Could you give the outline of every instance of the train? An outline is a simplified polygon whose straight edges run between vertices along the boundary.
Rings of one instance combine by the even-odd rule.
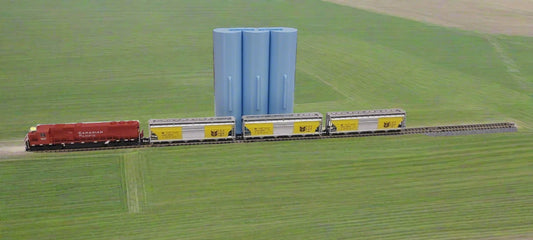
[[[406,127],[406,113],[402,108],[373,110],[334,112],[327,112],[324,120],[323,115],[318,112],[254,115],[243,115],[240,120],[232,116],[196,118],[152,119],[148,121],[149,134],[146,138],[138,120],[98,122],[66,123],[58,124],[41,124],[30,128],[24,139],[26,151],[33,151],[59,149],[69,149],[154,144],[161,144],[200,141],[230,141],[269,138],[283,138],[346,134],[355,134],[394,131],[400,131]],[[236,134],[236,126],[242,126],[242,134]],[[238,120],[241,124],[236,124]]]

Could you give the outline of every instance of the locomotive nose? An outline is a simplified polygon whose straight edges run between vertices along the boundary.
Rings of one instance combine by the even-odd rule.
[[[29,131],[26,135],[24,139],[25,146],[25,150],[28,151],[30,150],[30,138],[34,135],[35,135],[36,130],[37,132],[37,127],[35,126],[31,127],[30,127]]]

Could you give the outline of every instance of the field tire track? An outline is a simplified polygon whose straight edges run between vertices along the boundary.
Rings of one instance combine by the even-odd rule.
[[[506,52],[500,44],[498,40],[494,37],[488,35],[484,35],[487,40],[495,50],[499,56],[506,67],[508,73],[512,75],[514,77],[518,79],[522,79],[524,78],[520,75],[520,71],[516,63]]]
[[[146,161],[142,155],[138,150],[133,152],[125,153],[121,156],[122,166],[122,179],[125,195],[125,202],[129,213],[140,213],[143,209],[146,202],[146,196],[144,176],[144,172]]]
[[[528,89],[532,89],[533,87],[525,78],[522,74],[518,65],[514,60],[507,52],[495,36],[485,35],[485,38],[489,43],[495,50],[498,55],[506,68],[508,74],[518,83],[521,88]]]
[[[340,94],[351,102],[355,101],[354,100],[350,95],[342,91],[334,85],[321,77],[317,74],[310,71],[300,69],[303,73],[308,74],[308,75],[313,77],[316,79],[329,87]]]

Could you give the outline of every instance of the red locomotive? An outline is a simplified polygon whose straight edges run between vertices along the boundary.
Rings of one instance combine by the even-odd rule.
[[[96,147],[114,145],[127,145],[140,144],[143,134],[139,127],[139,121],[112,121],[110,122],[76,123],[62,124],[49,124],[39,125],[31,128],[25,139],[26,150],[37,150],[52,149],[69,148],[92,147]]]

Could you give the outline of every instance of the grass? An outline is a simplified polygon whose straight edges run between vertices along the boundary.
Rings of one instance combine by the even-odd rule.
[[[530,224],[533,216],[528,212],[533,181],[530,177],[533,154],[527,141],[529,134],[509,134],[450,137],[445,138],[409,136],[266,143],[221,146],[216,145],[101,152],[46,155],[31,155],[25,160],[1,163],[0,172],[4,179],[16,179],[20,182],[14,186],[2,185],[0,191],[12,193],[2,199],[5,208],[3,226],[10,230],[5,232],[6,238],[112,238],[118,236],[135,239],[159,238],[202,239],[208,238],[271,239],[317,238],[412,239],[440,238],[469,239],[530,234]],[[149,159],[142,168],[144,172],[143,187],[147,197],[138,214],[128,210],[129,202],[121,172],[132,173],[129,169],[119,170],[121,161],[137,161],[144,157]],[[42,174],[27,174],[38,171]],[[44,207],[36,202],[45,202]]]
[[[511,239],[533,236],[530,195],[532,191],[533,71],[533,38],[488,35],[438,27],[318,1],[118,1],[104,2],[58,1],[32,2],[0,0],[0,113],[0,140],[20,142],[29,126],[39,123],[139,119],[145,124],[149,118],[213,116],[211,29],[216,27],[235,26],[286,26],[299,28],[295,111],[334,111],[402,107],[408,112],[408,126],[481,122],[514,121],[520,126],[519,133],[470,136],[438,137],[411,136],[183,147],[55,154],[31,154],[2,158],[0,164],[0,239],[207,239],[340,239]]]

